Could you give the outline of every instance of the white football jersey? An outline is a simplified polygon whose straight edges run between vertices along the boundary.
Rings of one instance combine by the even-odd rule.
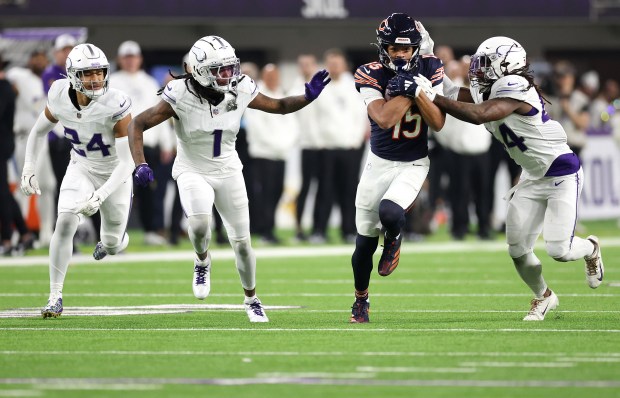
[[[174,125],[177,138],[177,155],[173,167],[172,176],[176,179],[182,172],[189,171],[202,174],[211,174],[226,175],[242,169],[242,165],[235,148],[235,143],[243,114],[248,105],[259,93],[256,83],[249,76],[243,75],[238,84],[236,97],[230,93],[226,93],[224,99],[216,106],[209,104],[204,98],[202,101],[187,88],[185,79],[173,80],[167,84],[162,93],[161,98],[169,103],[179,119],[174,118]]]
[[[492,85],[489,99],[498,98],[511,98],[528,103],[534,109],[527,115],[520,115],[514,112],[501,120],[485,123],[485,127],[503,144],[513,160],[522,167],[524,172],[523,179],[537,179],[544,176],[555,159],[562,154],[573,152],[568,146],[566,133],[558,122],[550,119],[544,108],[543,100],[538,94],[534,87],[527,88],[529,84],[525,78],[515,75],[508,75],[499,79]],[[472,88],[471,93],[476,103],[481,103],[483,99],[476,89]]]
[[[102,96],[90,102],[88,106],[77,109],[70,99],[69,94],[70,83],[68,79],[59,79],[53,83],[49,90],[47,106],[52,116],[61,122],[64,127],[64,135],[72,143],[71,159],[83,165],[91,172],[103,175],[110,175],[118,163],[115,145],[115,134],[113,130],[115,124],[130,113],[131,105],[131,99],[121,91],[111,88]]]

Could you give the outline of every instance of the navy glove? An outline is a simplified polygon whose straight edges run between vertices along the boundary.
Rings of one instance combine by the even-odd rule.
[[[152,170],[147,163],[140,163],[135,169],[133,175],[134,181],[137,185],[142,187],[146,187],[149,183],[154,181],[154,176]]]
[[[403,73],[400,73],[391,78],[386,88],[388,93],[391,97],[395,97],[401,95],[410,97],[415,99],[416,90],[418,86],[413,77]]]
[[[325,87],[331,80],[327,71],[325,70],[321,70],[316,73],[311,79],[309,83],[305,83],[305,99],[309,101],[314,101],[320,94]]]

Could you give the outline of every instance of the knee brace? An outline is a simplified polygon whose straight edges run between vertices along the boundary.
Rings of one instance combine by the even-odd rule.
[[[379,207],[379,217],[382,224],[385,228],[391,237],[396,237],[400,232],[405,222],[405,210],[397,204],[389,200],[381,200]]]
[[[212,216],[208,214],[192,215],[188,217],[188,234],[195,251],[198,253],[203,253],[207,251],[208,245],[211,237],[210,222]]]

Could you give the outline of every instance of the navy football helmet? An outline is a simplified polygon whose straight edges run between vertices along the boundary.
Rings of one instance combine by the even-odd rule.
[[[403,13],[394,13],[381,22],[379,27],[376,31],[378,52],[380,62],[386,67],[394,71],[402,70],[407,71],[415,70],[417,66],[419,58],[419,47],[423,37],[416,27],[414,19],[408,15]],[[393,61],[388,54],[387,49],[388,45],[401,45],[412,46],[414,50],[412,58],[404,66],[398,65],[394,65]]]

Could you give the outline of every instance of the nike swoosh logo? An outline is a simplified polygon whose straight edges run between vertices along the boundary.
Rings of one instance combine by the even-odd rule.
[[[363,67],[364,71],[369,74],[370,72],[370,71],[367,67]]]
[[[555,186],[559,186],[560,184],[564,182],[564,180],[557,182],[554,183]]]
[[[506,84],[509,86],[513,86],[519,84],[515,82],[513,83],[510,82]]]
[[[127,100],[123,101],[120,105],[121,108],[126,104]]]
[[[167,91],[172,91],[172,87],[168,85],[165,87],[169,90]]]
[[[545,315],[547,310],[548,310],[549,305],[547,302],[547,305],[543,311],[542,312],[543,317]]]

